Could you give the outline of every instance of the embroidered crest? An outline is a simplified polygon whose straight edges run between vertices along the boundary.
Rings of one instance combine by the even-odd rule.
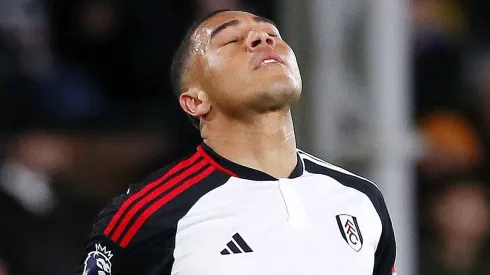
[[[360,251],[363,245],[363,238],[356,217],[350,215],[344,214],[336,215],[337,223],[341,234],[343,238],[351,248],[358,252]]]
[[[113,256],[111,252],[106,249],[107,248],[102,246],[99,244],[95,244],[95,250],[90,252],[89,253],[84,263],[84,268],[83,275],[111,275],[111,263],[110,261]]]

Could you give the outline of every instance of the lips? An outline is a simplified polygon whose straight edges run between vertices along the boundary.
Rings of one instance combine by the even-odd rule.
[[[277,63],[285,65],[285,63],[283,59],[276,53],[272,51],[267,51],[269,52],[264,52],[259,54],[255,59],[254,66],[254,70],[258,69],[269,64],[272,64]]]

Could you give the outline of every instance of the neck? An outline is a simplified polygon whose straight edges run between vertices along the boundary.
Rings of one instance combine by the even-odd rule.
[[[227,118],[216,118],[211,121],[207,121],[201,130],[201,134],[205,143],[220,155],[238,164],[259,170],[277,178],[285,178],[289,176],[297,164],[296,147],[296,143],[292,119],[290,111],[284,112],[277,112],[266,114],[262,114],[253,119],[253,123],[232,120]]]

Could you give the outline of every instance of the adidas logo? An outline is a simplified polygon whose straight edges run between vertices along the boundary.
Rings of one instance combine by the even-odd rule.
[[[227,243],[227,248],[223,249],[220,253],[223,255],[228,255],[232,253],[234,254],[247,253],[253,252],[252,250],[244,240],[238,233],[237,233],[232,236],[232,240],[231,241]]]

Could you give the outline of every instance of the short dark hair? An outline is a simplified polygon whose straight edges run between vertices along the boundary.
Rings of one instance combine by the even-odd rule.
[[[173,92],[178,99],[182,91],[182,76],[185,70],[188,65],[188,61],[192,44],[192,35],[203,22],[216,15],[224,12],[233,11],[229,9],[221,9],[210,13],[198,20],[190,27],[181,43],[173,57],[171,68],[171,83],[173,88]],[[199,129],[199,118],[189,115],[190,120],[195,127]]]

